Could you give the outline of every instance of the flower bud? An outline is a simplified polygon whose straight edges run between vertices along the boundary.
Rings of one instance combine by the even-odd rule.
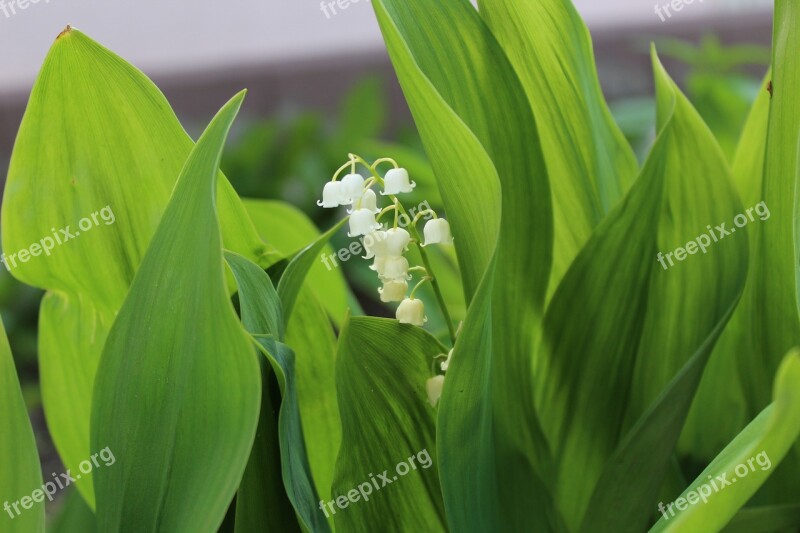
[[[409,176],[407,169],[398,168],[389,170],[384,177],[384,191],[380,194],[385,195],[393,195],[401,193],[410,193],[416,185],[415,182],[411,182]]]
[[[399,256],[406,252],[411,239],[410,233],[402,228],[393,228],[386,231],[385,235],[386,237],[386,250],[388,255],[393,256]]]
[[[408,290],[408,283],[405,281],[386,281],[383,286],[384,287],[378,289],[380,296],[380,300],[385,303],[402,301],[405,297]]]
[[[418,299],[409,299],[407,298],[402,301],[397,309],[396,316],[400,323],[413,325],[422,327],[427,322],[427,318],[425,316],[424,303]]]
[[[422,246],[427,246],[433,244],[452,244],[453,240],[449,223],[446,219],[439,218],[428,221],[424,228],[424,232],[425,244]]]
[[[385,257],[389,255],[386,249],[386,232],[379,230],[366,235],[363,240],[363,244],[365,249],[365,254],[364,259],[371,259],[374,257]]]
[[[377,207],[377,197],[374,191],[370,189],[366,189],[360,197],[353,204],[353,209],[347,211],[352,214],[357,209],[367,209],[377,214],[382,210]]]
[[[343,198],[343,194],[344,190],[341,182],[335,181],[328,181],[324,187],[323,192],[323,199],[317,202],[317,205],[326,208],[334,208],[340,206]]]
[[[375,213],[367,209],[357,209],[350,217],[350,230],[348,234],[349,237],[353,237],[367,235],[382,227],[381,224],[377,223],[375,217]]]
[[[427,380],[426,385],[426,389],[428,397],[428,400],[432,407],[436,407],[442,395],[445,377],[441,375],[437,375]]]
[[[447,357],[445,361],[441,363],[441,370],[445,372],[448,370],[452,357],[454,349],[451,349],[447,355]]]
[[[398,281],[412,279],[408,274],[409,266],[408,260],[404,257],[400,256],[390,256],[385,258],[382,273],[379,269],[379,275],[383,281]]]
[[[359,174],[347,174],[341,181],[343,187],[343,191],[342,193],[344,202],[342,205],[350,204],[362,197],[365,181],[363,177]]]

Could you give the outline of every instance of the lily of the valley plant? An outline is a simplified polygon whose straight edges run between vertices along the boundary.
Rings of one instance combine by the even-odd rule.
[[[76,479],[66,510],[85,522],[64,522],[65,531],[140,532],[286,531],[629,532],[797,531],[800,526],[800,330],[796,189],[800,168],[800,3],[776,0],[772,65],[731,160],[653,53],[658,137],[641,166],[610,114],[598,82],[589,35],[570,0],[458,0],[372,0],[383,36],[436,178],[428,184],[395,153],[370,162],[352,153],[328,183],[320,176],[321,206],[342,214],[341,222],[321,235],[296,208],[276,200],[242,200],[219,170],[221,153],[245,94],[228,101],[196,142],[187,135],[164,97],[142,72],[71,27],[57,37],[33,89],[12,156],[2,207],[2,249],[20,259],[11,272],[20,281],[46,290],[37,327],[41,389],[47,424],[65,468],[76,474],[92,453],[109,448],[117,462]],[[19,502],[51,478],[41,467],[7,342],[0,343],[0,502]],[[376,305],[388,305],[395,318],[364,317],[341,271],[317,268],[331,237],[346,226],[350,237],[362,239],[375,276]],[[693,253],[687,242],[763,202],[772,215]],[[114,209],[115,225],[96,227],[44,254],[33,246],[58,228],[75,227],[104,205]],[[0,531],[31,533],[45,530],[44,502],[37,501],[23,512],[0,517]],[[413,215],[403,202],[425,189],[434,208]],[[656,257],[674,249],[679,262],[664,270]],[[412,462],[430,453],[430,469]]]

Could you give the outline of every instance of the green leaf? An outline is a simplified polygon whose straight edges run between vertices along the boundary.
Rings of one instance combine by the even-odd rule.
[[[747,281],[742,299],[719,340],[709,361],[678,447],[681,453],[701,461],[710,461],[747,423],[751,416],[750,411],[757,412],[758,408],[748,408],[738,364],[731,364],[742,357],[751,357],[755,352],[753,333],[754,313],[752,294],[755,279],[751,275]],[[769,74],[763,84],[763,90],[754,104],[743,131],[732,167],[734,181],[745,206],[755,206],[760,202],[769,115],[770,95],[766,90]],[[756,246],[757,231],[748,231],[751,264],[760,261]],[[726,412],[725,416],[719,416],[719,412]]]
[[[79,31],[71,28],[61,34],[49,52],[36,82],[18,134],[3,197],[2,241],[13,275],[24,282],[50,291],[41,309],[39,350],[43,400],[49,429],[64,464],[75,471],[91,452],[89,431],[92,385],[107,331],[116,316],[157,227],[194,142],[184,130],[163,94],[144,74]],[[218,207],[226,247],[268,267],[279,256],[260,240],[229,183],[222,177],[217,183]],[[24,263],[9,256],[36,243],[49,245],[69,227],[68,234],[81,234]],[[91,479],[85,478],[76,483],[89,504],[94,507]],[[77,224],[87,216],[93,228],[82,232]]]
[[[438,32],[439,28],[435,21],[457,20],[437,12],[447,6],[436,4],[432,6],[415,1],[396,6],[394,1],[381,1],[373,3],[390,56],[436,175],[449,221],[459,242],[458,255],[463,277],[464,292],[468,302],[472,299],[493,254],[500,221],[500,198],[498,174],[485,148],[455,108],[442,88],[438,87],[430,76],[431,62],[439,62],[437,51],[445,51],[449,55],[453,50],[474,52],[480,46],[466,38],[457,48],[450,48],[444,43],[433,44],[423,36],[409,37],[403,34],[406,29],[412,32],[419,23],[429,32]],[[488,59],[480,60],[472,54],[469,58],[458,58],[475,70],[487,68]],[[462,97],[467,98],[471,92],[477,98],[477,91],[467,90],[470,84],[456,76],[453,81],[460,80]],[[449,57],[446,63],[439,63],[437,70],[455,61]],[[427,11],[431,6],[436,11]],[[449,73],[453,77],[461,74]]]
[[[685,499],[693,491],[695,503],[684,506],[685,510],[666,505],[663,516],[650,531],[654,533],[665,531],[718,531],[729,522],[772,473],[789,451],[800,434],[800,388],[796,387],[800,379],[800,351],[794,349],[783,361],[776,376],[772,403],[735,438],[680,496]],[[698,500],[699,490],[707,492],[705,500]]]
[[[47,530],[51,533],[92,533],[97,531],[95,516],[82,497],[76,489],[68,492],[63,498],[60,509],[52,524]]]
[[[277,289],[284,309],[284,321],[288,323],[292,315],[293,310],[302,287],[310,270],[314,265],[325,246],[334,234],[340,230],[349,219],[345,218],[306,247],[291,257],[280,278]]]
[[[292,256],[320,237],[320,232],[313,223],[302,211],[291,205],[281,201],[244,199],[243,203],[256,228],[264,241],[270,243],[274,248],[288,257]],[[342,269],[328,269],[318,257],[318,262],[311,267],[307,277],[308,285],[320,300],[336,325],[340,327],[348,310],[348,296],[349,290]],[[319,255],[329,256],[335,252],[327,243],[320,251]]]
[[[420,328],[385,319],[355,317],[346,323],[340,337],[336,376],[342,420],[343,438],[337,466],[332,498],[347,508],[342,508],[333,503],[324,502],[325,513],[333,515],[338,531],[447,531],[436,463],[435,411],[427,400],[426,382],[431,376],[432,358],[445,350],[432,336]]]
[[[188,159],[166,211],[107,340],[96,376],[92,417],[92,443],[95,448],[109,447],[119,458],[116,465],[96,471],[97,516],[99,530],[171,531],[208,531],[220,526],[242,477],[256,431],[261,393],[258,364],[250,341],[241,326],[229,299],[225,281],[220,230],[215,210],[215,189],[223,144],[244,97],[242,93],[229,102],[213,120]]]
[[[552,189],[555,232],[550,294],[555,290],[569,266],[599,222],[618,203],[635,179],[638,171],[636,157],[622,133],[614,121],[603,96],[594,61],[590,34],[574,6],[567,0],[484,0],[479,2],[481,12],[514,66],[525,90],[532,110],[539,125],[542,149],[546,160]]]
[[[336,391],[335,367],[336,363],[337,338],[323,306],[307,287],[300,292],[296,305],[296,310],[289,322],[286,332],[286,343],[296,355],[296,384],[307,452],[319,497],[330,498],[335,467],[342,430]]]
[[[658,258],[707,232],[707,225],[731,221],[741,209],[723,154],[695,110],[670,79],[654,55],[660,134],[639,178],[623,201],[600,225],[573,264],[553,298],[545,320],[543,340],[537,360],[536,399],[543,427],[559,464],[554,497],[571,530],[578,528],[606,464],[629,431],[685,365],[688,356],[704,349],[698,366],[692,364],[682,392],[673,391],[683,404],[674,406],[670,421],[659,427],[657,417],[651,417],[646,431],[659,433],[666,439],[650,457],[649,476],[630,479],[621,487],[622,476],[612,471],[603,489],[634,494],[629,505],[621,501],[612,509],[592,508],[606,518],[616,510],[630,519],[625,529],[635,530],[648,511],[635,502],[656,497],[691,398],[683,395],[693,393],[709,352],[742,291],[746,275],[747,238],[740,232],[710,245],[704,255],[695,244],[695,256],[690,255],[667,270],[670,259]],[[610,468],[630,469],[629,458]]]
[[[279,434],[282,474],[287,493],[305,530],[316,532],[323,532],[331,531],[326,518],[318,509],[318,498],[313,479],[306,449],[297,394],[295,368],[296,364],[294,352],[287,346],[275,341],[273,338],[258,335],[254,337],[259,347],[268,359],[279,382],[283,400],[280,405],[279,424]]]
[[[306,445],[317,489],[322,497],[329,497],[338,448],[330,443],[338,443],[341,438],[341,428],[336,397],[335,374],[336,337],[330,321],[340,327],[346,315],[348,289],[342,270],[328,270],[318,262],[312,266],[306,278],[307,285],[299,290],[295,306],[298,311],[293,313],[286,327],[286,342],[297,356],[297,390],[304,427]],[[295,208],[279,202],[246,200],[245,204],[259,230],[268,242],[287,255],[302,249],[311,241],[321,245],[325,243],[312,223]],[[309,251],[306,257],[310,258],[319,253],[327,254],[333,252],[328,244],[320,251]]]
[[[269,462],[275,455],[273,434],[277,432],[283,476],[286,492],[277,495],[278,501],[287,494],[306,528],[316,532],[328,530],[327,524],[316,510],[317,497],[307,454],[300,409],[298,400],[295,356],[291,349],[270,337],[276,335],[282,339],[283,319],[279,297],[267,274],[256,265],[239,256],[230,253],[225,255],[238,281],[242,319],[245,326],[267,358],[278,380],[283,399],[263,398],[259,431],[240,493],[250,505],[237,507],[237,530],[250,531],[254,527],[281,526],[281,521],[270,515],[267,508],[259,507],[257,498],[248,493],[260,494],[263,502],[276,500],[275,481],[280,482],[282,476],[275,476],[276,464]],[[297,528],[296,521],[285,515],[283,527]],[[270,388],[271,376],[262,370],[266,391]],[[274,411],[281,411],[276,421]],[[284,515],[283,508],[275,514]]]
[[[794,195],[788,192],[796,190],[799,176],[798,147],[800,143],[800,103],[796,97],[800,89],[800,58],[796,55],[800,44],[800,5],[793,1],[777,0],[775,6],[775,19],[772,74],[773,95],[771,99],[761,196],[771,214],[770,218],[759,225],[753,259],[754,300],[753,323],[756,342],[754,357],[742,358],[742,373],[750,409],[756,412],[768,403],[769,383],[784,353],[800,343],[800,319],[798,313],[798,273],[796,231],[797,209]]]
[[[536,123],[522,84],[499,43],[468,0],[445,2],[383,0],[373,2],[389,53],[437,177],[447,213],[455,235],[467,303],[471,302],[497,249],[497,283],[493,286],[492,308],[492,425],[493,437],[481,436],[499,445],[495,452],[498,462],[500,500],[508,503],[504,510],[517,515],[506,517],[512,524],[523,523],[529,516],[525,508],[511,503],[518,499],[546,500],[532,472],[544,473],[549,467],[544,445],[531,400],[531,361],[550,276],[553,240],[550,190]]]
[[[4,327],[0,321],[0,414],[0,454],[3,458],[3,463],[0,469],[0,499],[3,503],[4,507],[0,516],[0,527],[4,532],[13,533],[45,532],[45,509],[42,477],[35,437],[23,398],[12,355]],[[36,503],[31,499],[36,490],[41,498]],[[55,493],[56,488],[47,488]]]

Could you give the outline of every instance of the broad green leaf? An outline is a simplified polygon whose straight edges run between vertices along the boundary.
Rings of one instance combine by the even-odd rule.
[[[568,272],[548,308],[536,371],[536,396],[542,424],[559,465],[554,497],[571,530],[578,528],[606,464],[620,444],[622,438],[684,366],[689,356],[703,347],[705,359],[742,290],[746,274],[747,241],[741,232],[707,247],[705,255],[699,249],[667,270],[661,266],[674,261],[657,255],[669,253],[707,231],[707,224],[730,223],[741,208],[724,157],[702,120],[667,75],[654,55],[660,134],[640,176],[622,203],[601,223]],[[677,407],[660,450],[650,458],[653,468],[648,475],[614,487],[614,492],[632,492],[643,499],[655,498],[690,402],[686,397],[682,407]],[[686,384],[688,393],[695,388],[705,360]],[[632,506],[625,513],[642,513],[641,507]],[[650,431],[663,431],[653,420]],[[628,527],[636,529],[636,520]]]
[[[470,301],[478,286],[493,254],[500,222],[499,208],[500,204],[499,178],[486,149],[455,109],[454,105],[430,77],[419,57],[418,48],[427,49],[428,61],[437,59],[437,53],[452,53],[443,43],[433,46],[421,38],[415,43],[403,34],[403,28],[427,21],[426,29],[436,31],[435,22],[443,17],[432,12],[422,14],[429,6],[438,11],[446,6],[437,4],[424,6],[416,1],[400,6],[403,10],[405,25],[401,25],[393,11],[395,2],[373,2],[387,48],[438,181],[448,218],[459,243],[458,251],[466,300]],[[473,67],[483,66],[486,61],[473,61]],[[465,95],[468,82],[460,79]],[[467,40],[461,44],[472,44]]]
[[[229,300],[225,279],[220,230],[215,209],[215,190],[223,144],[244,97],[240,94],[223,107],[192,151],[148,251],[108,337],[97,372],[92,409],[92,447],[109,448],[119,457],[116,465],[96,471],[94,477],[97,500],[98,528],[103,531],[212,531],[221,524],[243,474],[256,431],[262,386],[256,356]]]
[[[420,328],[385,319],[354,317],[346,323],[340,337],[336,376],[342,420],[343,438],[333,489],[332,503],[320,501],[318,513],[333,516],[338,531],[447,531],[436,460],[435,411],[428,401],[425,384],[432,375],[432,360],[445,349],[432,336]]]
[[[63,461],[73,472],[90,453],[89,426],[92,385],[106,334],[121,305],[173,191],[175,183],[194,144],[181,125],[163,94],[144,74],[79,31],[70,28],[59,36],[47,57],[32,92],[20,129],[11,161],[3,200],[2,219],[3,245],[15,278],[50,291],[41,309],[39,350],[45,411],[50,431]],[[218,182],[219,211],[226,247],[268,266],[279,257],[260,241],[229,183],[222,177]],[[40,248],[66,237],[60,230],[76,236],[33,258],[14,267],[10,256],[37,243]],[[83,480],[77,484],[90,506],[95,506],[92,485]]]
[[[772,215],[759,226],[753,258],[754,337],[756,341],[756,350],[751,358],[742,358],[742,373],[751,411],[758,412],[768,401],[769,383],[784,353],[800,343],[800,320],[798,316],[798,272],[796,232],[797,214],[795,196],[800,168],[798,161],[798,147],[800,143],[800,101],[796,98],[800,88],[800,59],[797,54],[800,44],[800,4],[787,0],[776,0],[772,76],[773,94],[771,98],[761,197]]]
[[[2,461],[0,468],[0,501],[4,505],[0,516],[0,530],[10,533],[45,532],[45,507],[44,503],[46,496],[42,490],[43,484],[35,437],[23,398],[10,348],[2,322],[0,322],[0,414],[0,454]],[[56,488],[46,487],[55,494]],[[31,497],[35,495],[36,501]]]
[[[324,498],[329,498],[340,444],[342,431],[337,398],[335,373],[337,338],[323,306],[307,287],[300,292],[296,305],[296,310],[289,322],[286,332],[286,343],[296,355],[296,383],[308,457],[318,493]]]
[[[262,239],[286,256],[292,256],[320,237],[320,232],[303,212],[291,205],[280,201],[245,199],[243,203]],[[320,300],[336,325],[340,327],[347,311],[349,289],[343,273],[340,269],[327,269],[318,256],[317,261],[308,273],[307,282],[309,286]],[[318,254],[329,256],[335,252],[327,243]]]
[[[627,141],[613,119],[603,96],[594,61],[590,33],[570,0],[481,0],[480,5],[481,13],[500,42],[519,76],[537,121],[546,127],[540,128],[541,142],[552,189],[555,232],[550,294],[555,290],[572,261],[586,242],[594,228],[618,202],[633,183],[638,171],[636,158]]]
[[[796,387],[800,379],[800,351],[794,350],[785,358],[778,371],[775,381],[772,403],[735,438],[680,496],[684,501],[681,507],[665,505],[663,516],[650,531],[654,533],[665,531],[671,532],[696,531],[718,531],[729,522],[773,472],[789,451],[800,434],[800,388]],[[700,490],[705,496],[704,500],[699,498]],[[694,493],[693,499],[689,494]]]
[[[295,355],[290,348],[267,337],[275,336],[281,341],[283,336],[283,320],[280,299],[267,274],[256,265],[239,256],[230,253],[225,255],[237,279],[243,324],[249,333],[254,336],[278,379],[283,399],[263,397],[259,430],[244,481],[239,493],[251,505],[237,509],[237,529],[248,532],[254,527],[264,527],[269,524],[280,525],[275,516],[270,516],[269,508],[259,507],[250,492],[261,494],[263,502],[281,499],[287,494],[306,527],[314,531],[326,530],[327,526],[316,511],[316,493],[307,454],[297,390]],[[281,476],[276,476],[277,464],[268,462],[275,456],[274,439],[270,433],[279,433],[279,460],[283,466],[283,480],[287,491],[276,496],[275,481],[280,482]],[[266,390],[271,387],[271,376],[262,369]],[[281,517],[290,524],[282,527],[297,527],[296,521],[289,516]],[[276,421],[274,411],[280,409],[280,414]],[[284,509],[280,509],[276,515],[285,515]]]
[[[501,502],[521,498],[546,500],[531,471],[546,472],[549,458],[544,446],[532,404],[531,361],[548,285],[552,256],[552,213],[549,184],[536,123],[522,84],[502,48],[468,0],[441,2],[383,0],[373,3],[392,60],[438,180],[447,213],[453,227],[467,302],[471,301],[497,249],[497,271],[493,297],[488,301],[492,308],[492,424],[482,429],[494,431],[495,437],[481,436],[499,445],[495,451],[499,464]],[[518,514],[508,518],[511,524],[523,521],[530,515],[521,506],[507,505]]]
[[[106,313],[100,312],[88,297],[51,292],[42,299],[39,318],[39,354],[40,384],[47,423],[63,462],[67,468],[77,471],[80,463],[97,450],[90,450],[90,420],[93,386],[102,348],[114,318]],[[86,500],[89,507],[94,508],[94,490],[92,476],[85,476],[75,482],[76,487]]]
[[[738,364],[733,364],[741,357],[751,357],[755,352],[753,329],[753,295],[754,279],[752,275],[748,279],[742,299],[714,349],[685,426],[679,447],[681,453],[702,461],[710,461],[746,424],[750,417],[744,392]],[[756,205],[761,201],[761,189],[768,124],[770,95],[766,88],[770,73],[763,83],[763,90],[756,100],[744,128],[732,166],[733,178],[746,209]],[[757,230],[748,232],[751,263],[759,261],[756,245]],[[719,416],[719,412],[726,412],[725,416]]]
[[[308,455],[318,492],[323,497],[329,497],[341,431],[336,395],[335,370],[336,337],[330,321],[340,327],[344,319],[349,290],[341,270],[329,271],[319,262],[310,268],[306,280],[308,285],[300,289],[295,305],[298,311],[293,313],[286,328],[286,342],[297,356],[297,387]],[[320,253],[332,253],[331,247],[321,240],[319,232],[307,218],[295,208],[279,202],[246,199],[245,204],[258,230],[268,242],[281,252],[290,257],[311,243],[325,244]],[[309,252],[308,259],[312,258],[315,253]]]

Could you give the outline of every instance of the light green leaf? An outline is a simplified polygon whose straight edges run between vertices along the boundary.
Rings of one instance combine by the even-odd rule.
[[[286,256],[292,256],[320,237],[320,232],[306,215],[297,208],[282,201],[244,199],[243,203],[262,239]],[[307,281],[308,285],[319,299],[336,325],[340,327],[347,311],[349,289],[343,273],[340,269],[327,269],[318,256],[317,261],[308,273]],[[329,255],[335,252],[327,243],[321,250],[319,255]]]
[[[108,447],[119,457],[116,465],[95,471],[98,527],[102,531],[121,530],[185,532],[212,531],[221,524],[243,474],[256,431],[261,394],[258,361],[230,302],[225,282],[220,230],[215,210],[215,189],[223,143],[244,98],[241,93],[223,108],[200,139],[187,162],[166,211],[107,340],[97,373],[92,410],[92,447]]]
[[[689,493],[694,493],[695,504],[682,504],[684,510],[666,505],[664,515],[650,531],[654,533],[665,531],[671,532],[696,531],[718,531],[729,522],[767,479],[789,451],[800,433],[800,388],[796,387],[800,379],[800,351],[794,349],[783,361],[776,376],[772,403],[732,441],[680,496],[686,500]],[[708,492],[704,500],[698,499],[699,491]]]
[[[173,191],[177,179],[194,144],[181,125],[163,94],[144,74],[79,31],[71,28],[60,35],[47,57],[36,82],[18,134],[6,184],[2,212],[3,246],[14,277],[50,292],[41,309],[39,350],[44,406],[49,428],[64,464],[75,472],[80,462],[90,456],[89,427],[92,383],[108,329],[116,316]],[[278,259],[277,253],[261,242],[229,183],[222,177],[217,184],[219,212],[226,246],[267,267]],[[18,252],[35,244],[48,246],[62,236],[61,228],[76,236],[21,264]],[[91,507],[95,506],[91,483],[83,479],[76,484]],[[77,227],[84,218],[93,225],[88,232]]]
[[[432,359],[444,349],[432,336],[420,328],[400,324],[396,321],[355,316],[346,323],[340,337],[336,376],[342,420],[343,440],[337,464],[332,498],[347,505],[345,509],[333,504],[324,506],[324,512],[333,516],[338,531],[419,531],[434,532],[447,530],[436,462],[435,411],[428,402],[425,383],[431,376]]]
[[[550,294],[554,291],[571,263],[588,239],[593,229],[623,196],[635,179],[638,171],[638,164],[631,147],[614,121],[603,96],[594,61],[590,33],[570,0],[483,0],[479,2],[481,12],[514,66],[525,90],[532,110],[539,124],[542,148],[546,161],[552,189],[555,232]]]
[[[0,467],[0,500],[4,506],[0,515],[0,530],[10,533],[45,532],[45,509],[42,477],[35,437],[23,398],[10,348],[2,322],[0,322],[0,414],[0,456],[2,460]],[[38,491],[41,499],[36,502],[32,500],[33,491]],[[56,487],[51,490],[55,493]]]

